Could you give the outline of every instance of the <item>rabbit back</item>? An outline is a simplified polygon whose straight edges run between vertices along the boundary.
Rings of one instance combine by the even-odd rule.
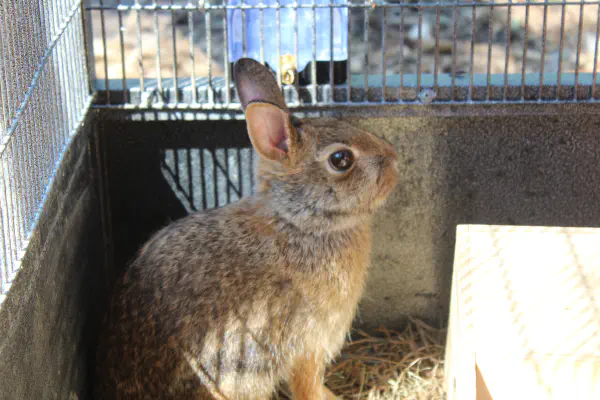
[[[107,373],[104,398],[120,398],[105,393],[144,393],[151,398],[189,398],[262,398],[269,397],[279,382],[288,378],[296,358],[311,352],[320,352],[328,361],[338,353],[354,316],[356,305],[361,294],[369,253],[354,249],[370,249],[370,231],[368,223],[342,234],[315,236],[309,240],[300,233],[293,234],[283,222],[263,216],[249,199],[221,209],[191,215],[163,229],[146,244],[118,287],[112,303],[106,332],[100,336],[106,350],[99,370]]]

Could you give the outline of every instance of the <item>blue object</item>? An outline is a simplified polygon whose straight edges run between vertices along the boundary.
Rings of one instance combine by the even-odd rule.
[[[316,8],[313,15],[313,8],[280,8],[280,56],[288,54],[297,57],[298,72],[304,70],[313,57],[312,44],[313,24],[313,17],[316,17],[316,61],[330,61],[330,9],[333,13],[333,61],[344,61],[348,59],[347,41],[348,29],[348,7],[329,8]],[[273,8],[263,9],[264,60],[275,71],[279,69],[277,34],[277,11]],[[242,9],[227,9],[229,61],[233,63],[244,56],[243,13]],[[246,57],[260,61],[261,31],[260,9],[245,9]],[[279,0],[280,5],[292,5],[296,3],[302,5],[311,5],[316,4],[327,5],[331,4],[346,5],[348,0]],[[278,4],[278,0],[227,0],[227,4],[233,6],[246,5],[253,6]],[[295,16],[296,12],[298,25],[298,55],[295,46]]]

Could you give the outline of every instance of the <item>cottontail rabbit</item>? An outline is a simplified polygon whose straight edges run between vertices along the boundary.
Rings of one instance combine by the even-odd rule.
[[[104,399],[146,398],[169,399],[268,399],[280,382],[286,382],[296,399],[318,399],[334,397],[323,385],[325,367],[340,351],[362,294],[370,256],[372,216],[397,184],[397,153],[388,143],[343,121],[332,119],[300,121],[290,115],[273,75],[257,61],[242,59],[234,66],[234,78],[246,116],[248,132],[254,147],[260,155],[257,194],[221,208],[195,213],[172,223],[158,232],[142,247],[137,258],[117,285],[98,350],[97,397]]]

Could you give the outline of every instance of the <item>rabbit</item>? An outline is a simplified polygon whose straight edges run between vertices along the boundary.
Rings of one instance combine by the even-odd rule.
[[[286,384],[295,399],[331,399],[336,397],[323,385],[326,366],[340,353],[362,295],[370,259],[372,218],[398,183],[398,156],[390,143],[339,119],[300,120],[290,114],[274,76],[259,62],[245,58],[234,63],[234,77],[252,145],[259,155],[256,194],[223,207],[194,213],[169,224],[153,235],[139,251],[136,259],[117,283],[99,339],[95,393],[98,399],[269,399],[280,384]]]

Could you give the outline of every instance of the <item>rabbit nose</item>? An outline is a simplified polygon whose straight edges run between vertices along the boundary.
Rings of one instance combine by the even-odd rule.
[[[378,161],[378,164],[383,168],[387,166],[391,166],[394,170],[398,171],[399,169],[398,161],[398,157],[395,152],[393,153],[392,153],[377,157]]]
[[[398,154],[394,147],[392,143],[387,140],[384,139],[383,155],[388,158],[390,158],[397,162],[399,158]]]

